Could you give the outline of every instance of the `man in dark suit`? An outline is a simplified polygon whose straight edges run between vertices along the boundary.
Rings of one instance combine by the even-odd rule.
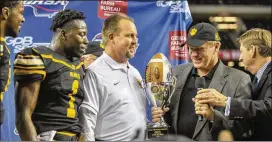
[[[251,91],[250,86],[250,76],[243,72],[226,66],[218,59],[218,54],[221,44],[219,35],[215,27],[207,23],[199,23],[192,27],[189,31],[188,39],[186,43],[189,47],[189,53],[192,60],[192,63],[177,66],[173,68],[173,72],[177,79],[176,89],[174,93],[169,106],[169,110],[165,115],[165,120],[170,126],[170,132],[175,134],[184,135],[194,140],[202,140],[206,141],[211,140],[217,140],[218,135],[221,130],[227,129],[231,130],[234,135],[235,140],[240,140],[248,135],[244,133],[248,131],[249,126],[244,121],[236,120],[229,120],[224,114],[224,109],[216,107],[213,108],[206,104],[195,104],[191,101],[197,93],[197,89],[195,86],[196,77],[204,77],[205,81],[206,87],[213,88],[213,92],[219,92],[227,96],[242,99],[250,98]],[[157,122],[163,114],[161,109],[153,107],[152,110],[152,116],[153,122]],[[199,114],[204,116],[204,120],[200,121],[197,119]]]
[[[209,90],[203,90],[199,91],[196,97],[199,103],[208,103],[211,105],[217,106],[225,108],[226,112],[225,115],[230,117],[228,118],[233,120],[242,119],[250,119],[250,118],[254,121],[253,126],[254,126],[252,138],[249,140],[263,140],[272,140],[272,89],[272,68],[271,57],[272,53],[271,44],[271,32],[267,30],[255,28],[248,31],[241,36],[238,40],[241,46],[240,47],[241,54],[239,59],[245,64],[245,69],[255,75],[255,78],[253,82],[253,87],[252,100],[248,99],[238,99],[236,98],[223,96],[222,94],[211,94]]]

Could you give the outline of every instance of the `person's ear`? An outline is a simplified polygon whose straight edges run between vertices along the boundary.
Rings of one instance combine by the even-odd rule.
[[[257,54],[258,51],[256,50],[258,50],[257,47],[258,46],[250,45],[252,46],[251,51],[251,58],[255,58]]]
[[[62,30],[61,29],[60,34],[62,40],[66,40],[67,39],[67,35],[65,31],[66,30]]]
[[[115,43],[114,40],[114,33],[109,33],[108,36],[108,40],[111,41],[112,41],[113,45]]]
[[[3,7],[1,12],[2,12],[3,17],[6,21],[10,15],[10,9],[7,7]]]
[[[220,42],[216,42],[215,45],[215,52],[218,53],[220,49],[221,45],[221,43]]]

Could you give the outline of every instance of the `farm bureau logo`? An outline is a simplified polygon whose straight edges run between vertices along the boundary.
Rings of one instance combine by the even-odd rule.
[[[22,37],[18,37],[14,38],[10,37],[6,37],[6,43],[8,46],[12,46],[14,50],[13,51],[14,55],[15,54],[26,48],[33,47],[42,46],[46,46],[48,47],[50,43],[34,43],[33,41],[33,37],[29,36],[26,36]]]
[[[33,1],[29,0],[31,1],[23,1],[25,7],[31,7],[33,10],[34,15],[37,17],[46,17],[51,18],[60,11],[65,9],[69,2],[70,1],[65,0],[53,1],[52,0],[48,1],[42,0],[37,1]]]

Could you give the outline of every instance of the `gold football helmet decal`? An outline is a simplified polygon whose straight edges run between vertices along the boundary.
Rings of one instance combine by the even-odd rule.
[[[218,41],[220,40],[220,37],[218,32],[216,32],[215,35],[215,40]]]
[[[193,28],[192,30],[191,28],[190,35],[193,36],[197,33],[197,29],[196,28]]]
[[[100,43],[100,47],[104,49],[104,44],[102,43]]]

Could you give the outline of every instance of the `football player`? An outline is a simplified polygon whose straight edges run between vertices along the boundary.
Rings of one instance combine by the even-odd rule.
[[[55,140],[76,141],[80,133],[80,127],[78,121],[78,115],[77,113],[84,96],[82,88],[82,81],[84,73],[83,68],[83,64],[80,60],[80,58],[84,53],[88,43],[87,34],[87,27],[83,13],[71,9],[67,9],[58,13],[57,13],[53,20],[53,23],[50,29],[54,32],[53,38],[49,47],[44,47],[26,48],[16,55],[16,58],[14,64],[14,72],[16,84],[15,89],[16,117],[16,124],[21,140],[26,141],[32,141],[43,140],[50,141]]]
[[[4,117],[3,98],[4,94],[7,90],[10,83],[10,77],[11,73],[10,64],[10,52],[5,42],[5,38],[6,36],[17,37],[18,34],[20,30],[21,26],[24,21],[25,20],[23,15],[24,9],[24,7],[22,1],[12,0],[13,1],[7,0],[1,0],[0,3],[0,10],[1,8],[0,17],[0,23],[1,27],[0,32],[0,71],[1,69],[0,78],[0,125],[3,123]]]

